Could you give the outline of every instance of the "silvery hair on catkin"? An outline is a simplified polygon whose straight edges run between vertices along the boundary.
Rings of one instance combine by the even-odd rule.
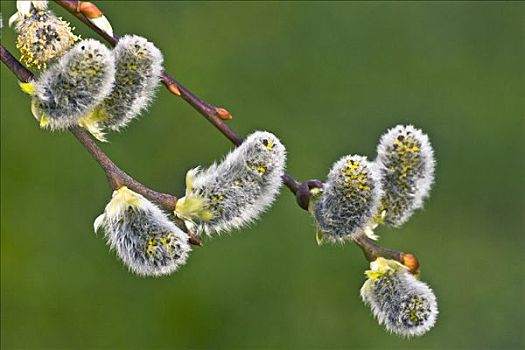
[[[118,130],[124,127],[146,109],[151,102],[154,96],[156,87],[160,84],[160,76],[162,72],[163,57],[161,51],[152,43],[142,37],[134,35],[126,35],[121,38],[113,51],[116,68],[115,86],[111,94],[105,99],[100,107],[100,113],[103,127],[114,130]]]
[[[185,264],[191,250],[188,240],[188,235],[175,225],[162,210],[139,194],[123,187],[113,193],[113,197],[106,207],[105,212],[95,220],[94,226],[95,232],[101,227],[104,231],[108,245],[115,250],[118,256],[131,271],[142,276],[157,276],[166,275],[174,272],[181,266]]]
[[[33,107],[40,120],[44,116],[48,122],[47,126],[53,129],[65,129],[77,124],[79,120],[94,109],[111,91],[114,80],[115,68],[112,54],[104,45],[94,39],[87,39],[78,43],[40,76],[36,82],[36,92],[33,98]]]
[[[189,218],[184,213],[186,204],[192,202],[201,202],[203,207],[200,215],[190,215],[189,219],[198,226],[198,231],[203,231],[209,234],[227,231],[239,228],[257,219],[272,203],[280,189],[285,168],[286,156],[285,148],[276,136],[268,132],[259,131],[249,135],[242,144],[228,154],[222,162],[215,164],[204,170],[198,168],[188,171],[186,197],[179,200],[180,206],[176,213],[184,217]]]
[[[422,335],[430,330],[434,326],[438,314],[438,310],[436,298],[430,287],[425,283],[419,280],[404,267],[396,262],[392,261],[389,263],[400,265],[395,269],[391,269],[370,278],[366,281],[361,289],[361,296],[365,304],[369,306],[378,322],[391,332],[406,337]]]
[[[426,134],[410,125],[406,126],[399,125],[387,131],[381,138],[377,150],[376,162],[381,172],[381,180],[384,192],[379,210],[385,212],[384,220],[388,225],[399,226],[408,220],[415,210],[422,207],[424,199],[429,195],[434,179],[435,162],[432,147]]]
[[[368,161],[366,157],[355,155],[350,155],[342,158],[333,165],[330,171],[321,195],[315,202],[313,209],[313,214],[319,228],[327,238],[333,241],[344,241],[360,231],[366,225],[377,210],[382,191],[378,172],[374,164]]]

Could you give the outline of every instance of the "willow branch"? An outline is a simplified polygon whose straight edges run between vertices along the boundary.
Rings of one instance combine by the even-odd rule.
[[[171,195],[154,191],[134,179],[115,165],[111,160],[80,127],[72,127],[70,131],[103,168],[112,188],[116,189],[124,185],[129,187],[149,199],[156,202],[171,212],[174,208],[177,198]],[[183,86],[167,73],[163,72],[161,76],[161,81],[171,93],[181,97],[202,115],[237,147],[244,141],[235,131],[225,124],[223,120],[232,119],[231,115],[226,109],[213,106],[200,99]],[[419,270],[419,263],[415,255],[382,247],[365,235],[357,235],[351,240],[362,249],[368,261],[373,261],[379,257],[396,260],[408,267],[415,273]],[[82,10],[82,5],[88,5],[90,11],[94,10],[99,15],[103,14],[94,4],[77,0],[54,0],[61,6],[101,36],[114,47],[120,39],[115,35],[110,35],[93,24]],[[314,187],[322,188],[323,184],[320,180],[311,180],[301,183],[286,173],[283,177],[283,182],[296,196],[297,202],[302,209],[308,210],[310,189]],[[2,60],[6,65],[17,77],[20,81],[27,82],[33,78],[33,74],[18,62],[4,47],[0,45]],[[201,245],[201,241],[196,236],[190,236],[190,243]]]
[[[16,76],[19,81],[26,83],[33,79],[34,75],[21,64],[4,46],[0,44],[0,56],[1,60],[12,73]]]
[[[174,78],[164,71],[161,76],[161,81],[172,94],[179,96],[187,102],[234,144],[238,147],[243,141],[242,137],[227,125],[223,120],[227,120],[232,118],[230,113],[225,109],[214,106],[202,100],[182,85]],[[113,46],[117,45],[119,38],[115,35],[111,35],[96,26],[89,20],[88,15],[94,13],[96,17],[102,15],[102,11],[95,5],[89,2],[77,0],[55,0],[55,2],[93,30]],[[383,257],[396,260],[409,267],[412,271],[416,271],[419,266],[417,259],[414,255],[405,253],[382,247],[365,236],[359,236],[352,240],[364,251],[366,257],[369,261],[373,261],[378,257]],[[301,183],[286,173],[282,178],[284,183],[296,197],[297,202],[300,207],[307,210],[310,198],[310,190],[314,187],[322,188],[323,184],[320,180],[311,180]]]
[[[174,210],[177,198],[169,194],[157,192],[147,187],[130,176],[118,167],[96,144],[80,127],[72,127],[68,129],[93,157],[103,169],[106,175],[110,187],[115,190],[123,186],[126,186],[148,199],[157,203],[166,210],[170,212]],[[21,82],[27,83],[34,79],[34,75],[17,60],[4,46],[0,44],[0,56],[1,60],[6,66],[17,78]],[[197,237],[190,234],[189,243],[196,245],[202,245],[202,241]]]
[[[352,241],[358,245],[362,250],[367,260],[371,262],[381,257],[397,261],[409,268],[413,273],[417,273],[419,269],[419,263],[415,255],[380,246],[374,241],[365,235],[363,234],[358,234],[352,237]]]
[[[106,175],[109,185],[114,191],[123,186],[126,186],[148,199],[157,203],[166,210],[170,212],[174,210],[176,204],[177,198],[169,194],[157,192],[147,187],[130,176],[118,167],[96,144],[81,128],[75,126],[68,129],[99,164],[103,169]],[[34,79],[34,75],[17,60],[4,46],[0,44],[0,56],[1,60],[6,66],[17,78],[21,82],[27,83]],[[197,245],[202,245],[202,241],[197,237],[190,234],[189,243]]]
[[[118,167],[96,144],[79,126],[73,126],[69,130],[93,157],[105,171],[109,183],[113,190],[115,190],[123,186],[127,186],[134,191],[141,194],[148,199],[157,203],[165,209],[171,212],[174,210],[177,199],[176,197],[169,194],[157,192],[147,187],[130,176]]]
[[[240,145],[243,141],[242,137],[227,125],[223,120],[232,119],[231,115],[226,109],[214,106],[202,100],[187,89],[166,72],[162,72],[161,81],[171,93],[181,97],[222,133],[227,138],[236,146]],[[83,1],[75,0],[55,0],[55,2],[93,30],[113,46],[117,45],[119,38],[115,35],[110,35],[93,24],[86,15],[89,11],[84,11],[83,7],[87,8],[91,11],[95,10],[98,15],[103,13],[94,4]],[[286,173],[283,177],[283,182],[295,195],[300,185],[299,182]]]

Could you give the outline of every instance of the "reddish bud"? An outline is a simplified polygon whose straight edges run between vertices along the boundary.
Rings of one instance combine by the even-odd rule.
[[[98,18],[102,16],[103,14],[102,12],[97,6],[90,2],[80,2],[79,7],[78,5],[78,10],[87,17],[91,19]]]
[[[408,253],[401,253],[400,258],[401,261],[403,265],[410,269],[411,273],[416,273],[419,269],[419,262],[415,255]]]
[[[167,85],[168,90],[175,95],[180,96],[181,96],[181,93],[178,87],[175,83],[169,83],[171,84]]]
[[[223,108],[216,108],[216,114],[223,120],[229,120],[233,119],[233,118],[229,111]]]

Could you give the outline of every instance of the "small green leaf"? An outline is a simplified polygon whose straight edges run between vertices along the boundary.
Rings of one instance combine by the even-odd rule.
[[[316,241],[318,245],[322,245],[324,237],[324,232],[319,229],[316,232]]]

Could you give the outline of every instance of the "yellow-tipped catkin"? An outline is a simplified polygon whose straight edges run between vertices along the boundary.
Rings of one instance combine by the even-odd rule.
[[[370,264],[371,269],[365,272],[368,278],[361,289],[361,296],[365,304],[369,306],[378,322],[391,332],[406,337],[419,336],[429,331],[435,324],[438,313],[438,308],[435,295],[428,285],[418,280],[407,268],[396,261],[382,258],[378,258]]]
[[[311,210],[316,220],[320,232],[331,241],[344,241],[363,229],[377,209],[382,191],[378,173],[375,165],[362,156],[354,155],[344,157],[334,164],[329,174],[322,192],[315,197]]]
[[[126,187],[123,187],[113,193],[112,199],[106,207],[104,213],[95,220],[94,227],[96,232],[101,227],[104,231],[108,244],[131,271],[141,276],[159,276],[169,274],[175,271],[181,266],[185,264],[191,250],[188,241],[188,235],[175,225],[164,212],[141,195],[130,190]]]
[[[87,129],[93,133],[103,133],[108,129],[117,131],[123,128],[144,111],[152,101],[157,87],[160,82],[160,77],[162,70],[163,56],[159,49],[145,38],[133,35],[126,35],[120,39],[113,51],[115,62],[115,83],[112,91],[97,108],[96,112],[88,119],[83,121]]]
[[[32,108],[34,114],[38,121],[46,120],[45,126],[53,130],[64,129],[78,124],[81,119],[92,111],[111,91],[113,85],[115,72],[114,61],[110,51],[101,43],[91,38],[78,43],[38,78],[35,82],[35,92],[33,97]]]
[[[15,28],[18,33],[16,45],[21,54],[20,61],[29,67],[34,66],[38,68],[45,68],[49,61],[62,57],[72,46],[79,38],[73,33],[69,23],[59,18],[51,11],[47,9],[38,9],[32,6],[29,13],[24,15],[20,14],[17,19]]]
[[[228,154],[222,162],[202,170],[198,168],[189,171],[186,180],[186,195],[177,202],[175,214],[186,221],[188,226],[195,226],[198,233],[203,231],[209,234],[227,231],[241,227],[257,219],[271,204],[279,192],[282,182],[281,178],[284,173],[286,158],[285,148],[276,136],[268,132],[262,132],[258,131],[249,136],[240,146]]]
[[[432,147],[426,134],[410,125],[406,126],[398,125],[382,136],[378,146],[376,163],[381,174],[381,181],[384,192],[376,217],[376,222],[397,226],[403,224],[413,213],[417,209],[422,207],[424,199],[429,195],[434,178],[434,172],[435,164]]]

